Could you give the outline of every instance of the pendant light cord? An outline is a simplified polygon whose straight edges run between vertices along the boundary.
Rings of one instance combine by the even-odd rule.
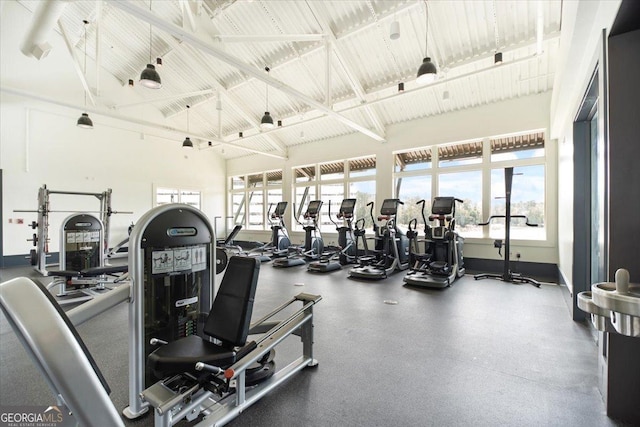
[[[424,0],[425,6],[426,27],[425,34],[425,57],[428,57],[428,21],[429,23],[428,16],[428,5],[427,0]]]
[[[498,52],[499,46],[499,35],[497,22],[496,5],[495,0],[493,0],[492,5],[493,9],[494,29],[496,52]]]
[[[151,64],[152,58],[152,25],[150,22],[149,27],[149,64]],[[151,13],[152,7],[152,0],[149,0],[149,9]]]
[[[187,133],[190,133],[189,114],[190,105],[186,105],[187,111]]]
[[[269,85],[267,82],[266,87],[266,110],[264,111],[269,111]],[[265,68],[268,76],[269,74],[270,68],[267,65]]]
[[[83,20],[84,26],[84,55],[83,72],[86,82],[86,72],[87,52],[86,54],[87,46],[87,28],[88,22],[87,20]],[[85,109],[86,111],[87,101],[87,91],[85,88],[84,93],[84,103]]]

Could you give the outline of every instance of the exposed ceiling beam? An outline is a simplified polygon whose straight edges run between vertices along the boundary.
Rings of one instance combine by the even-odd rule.
[[[165,101],[179,99],[187,98],[195,96],[210,94],[214,93],[215,89],[208,89],[204,90],[196,91],[173,95],[163,97],[159,97],[131,103],[114,105],[112,108],[116,109],[125,108],[146,104],[154,103],[160,101]]]
[[[360,100],[364,102],[366,99],[366,94],[364,88],[348,63],[348,55],[336,37],[330,26],[321,16],[315,4],[311,1],[307,0],[306,4],[320,27],[327,36],[333,47],[334,53],[343,72],[347,78],[353,91]],[[377,113],[372,107],[364,106],[365,113],[368,117],[378,132],[384,135],[386,131],[385,127]]]
[[[179,0],[179,4],[181,9],[182,15],[182,27],[186,30],[193,32],[197,31],[197,27],[195,18],[195,14],[191,7],[191,2],[188,0]]]
[[[406,90],[401,93],[395,92],[389,95],[389,87],[379,90],[374,94],[370,93],[369,95],[376,95],[375,99],[371,99],[364,104],[358,103],[336,110],[340,113],[345,113],[351,111],[389,101],[401,96],[407,96],[408,94],[423,91],[433,91],[436,87],[444,85],[454,81],[466,79],[484,73],[504,67],[510,67],[525,62],[537,59],[538,55],[530,55],[512,61],[508,61],[498,65],[493,65],[480,69],[454,76],[438,80],[433,83],[423,86],[416,86],[415,88]],[[326,116],[322,115],[313,118],[297,122],[293,122],[286,127],[287,129],[320,120]],[[260,134],[250,135],[245,135],[242,140],[246,140],[252,138],[260,136],[264,136],[269,133],[281,131],[286,128],[277,128]],[[239,138],[234,140],[227,140],[227,142],[237,142],[241,140]]]
[[[73,46],[63,25],[61,20],[59,20],[58,25],[66,46],[71,56],[72,62],[75,70],[81,82],[85,92],[91,104],[95,106],[95,100],[89,86],[83,67],[81,67]],[[86,30],[86,24],[85,26],[85,32]]]
[[[291,42],[304,42],[321,41],[326,37],[322,34],[282,34],[280,35],[218,35],[212,36],[218,41],[227,43],[268,42],[282,42],[286,41]]]
[[[354,121],[334,111],[322,103],[268,75],[255,67],[245,63],[228,53],[173,24],[161,18],[129,1],[118,1],[110,4],[182,40],[190,45],[207,53],[228,64],[237,68],[241,71],[262,81],[290,96],[296,98],[313,107],[357,131],[378,141],[385,141],[384,137],[368,129]]]
[[[75,110],[83,110],[88,113],[106,117],[125,122],[139,125],[172,133],[182,137],[187,133],[194,137],[206,141],[210,141],[214,142],[218,145],[223,145],[253,153],[281,159],[286,159],[286,157],[279,154],[261,151],[238,145],[232,142],[221,141],[208,135],[200,135],[186,132],[186,130],[178,129],[152,122],[133,118],[134,117],[118,115],[113,112],[91,107],[85,108],[77,105],[31,93],[18,89],[4,86],[0,86],[0,91],[8,94],[31,99]]]

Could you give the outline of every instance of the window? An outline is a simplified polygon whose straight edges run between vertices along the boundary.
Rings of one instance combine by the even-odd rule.
[[[476,225],[484,220],[482,213],[482,202],[483,198],[482,189],[482,170],[476,170],[474,171],[446,173],[438,175],[439,196],[453,196],[457,198],[462,199],[465,203],[456,203],[456,229],[463,237],[483,237],[483,231],[482,226]]]
[[[338,213],[339,207],[344,198],[344,183],[335,184],[328,184],[319,186],[321,190],[320,199],[324,202],[320,212],[319,225],[322,232],[336,231],[336,227],[329,217],[329,207],[331,207],[331,218],[337,222],[336,215]]]
[[[304,213],[309,202],[316,199],[316,185],[306,185],[304,186],[297,186],[295,190],[294,204],[293,209],[293,216],[294,220],[292,226],[293,229],[299,231],[304,230],[298,221],[302,222],[302,217]]]
[[[369,203],[375,202],[376,188],[376,184],[374,180],[368,180],[364,181],[357,181],[349,183],[349,198],[356,198],[356,202],[354,214],[354,227],[356,219],[365,218],[365,228],[370,231],[373,229],[373,225],[371,221],[370,208],[366,205]],[[377,216],[375,209],[378,208],[374,206],[373,215],[375,219]]]
[[[322,180],[344,179],[344,161],[335,162],[322,164],[320,164],[321,181]]]
[[[266,220],[268,207],[282,200],[282,170],[249,174],[245,176],[236,176],[230,178],[230,213],[233,223],[241,225],[246,229],[255,230],[262,230],[269,229],[269,225]]]
[[[545,153],[544,148],[544,133],[538,132],[536,133],[498,138],[490,139],[491,153],[491,162],[518,160],[544,157]]]
[[[404,228],[412,218],[422,219],[415,202],[421,199],[429,200],[425,210],[427,215],[431,213],[430,206],[434,196],[452,196],[465,201],[456,205],[456,215],[457,231],[466,238],[504,238],[504,219],[495,219],[486,227],[476,225],[492,215],[504,214],[504,199],[495,199],[504,195],[504,167],[514,167],[516,175],[513,180],[512,195],[512,215],[527,215],[530,223],[538,223],[538,227],[527,227],[525,222],[514,219],[511,224],[512,238],[524,240],[546,240],[545,220],[545,159],[544,132],[537,131],[520,134],[487,138],[481,140],[415,149],[394,153],[394,173],[395,195],[406,204],[399,209],[398,224]],[[483,213],[483,207],[490,210]],[[484,178],[491,180],[485,183]]]
[[[544,221],[545,172],[544,165],[534,165],[530,166],[515,167],[512,185],[511,215],[525,215],[529,223],[538,225],[537,227],[527,226],[525,219],[513,218],[511,222],[510,236],[514,239],[537,240],[543,240],[546,236]],[[505,176],[504,169],[492,169],[491,174],[491,190],[492,196],[491,215],[504,215],[506,203],[504,198],[505,192]],[[490,238],[505,238],[505,219],[494,219],[490,225]]]
[[[491,175],[491,215],[505,215],[505,199],[495,197],[505,197],[504,167],[514,166],[514,174],[512,184],[511,215],[525,215],[530,223],[539,224],[535,227],[527,226],[524,219],[512,219],[510,232],[511,238],[527,240],[542,240],[546,239],[545,216],[545,167],[544,163],[545,149],[544,132],[538,132],[493,138],[489,140],[492,166]],[[505,219],[496,219],[490,224],[489,233],[490,238],[505,238]]]
[[[394,156],[395,172],[406,172],[410,171],[423,170],[431,168],[431,149],[428,148],[410,151],[397,153]]]
[[[349,160],[349,178],[351,179],[371,176],[375,176],[376,172],[376,159],[374,155],[369,157]]]
[[[452,145],[438,146],[438,151],[439,167],[450,167],[468,165],[482,164],[483,145],[483,141],[474,141],[476,142],[460,143]]]
[[[274,210],[277,203],[283,201],[282,182],[282,171],[266,172],[267,187],[266,191],[267,197],[266,214],[268,215]]]
[[[366,207],[367,203],[375,200],[376,159],[374,155],[360,158],[327,162],[316,165],[300,166],[293,169],[295,179],[294,188],[294,199],[297,211],[303,213],[309,200],[320,199],[323,203],[318,223],[322,232],[335,232],[335,224],[329,220],[329,205],[331,202],[331,213],[334,220],[343,199],[349,197],[357,198],[355,216],[356,218],[365,217],[368,221],[367,225],[371,228],[368,211]],[[301,231],[302,227],[295,222],[292,229]],[[298,206],[303,206],[303,210],[299,210]]]
[[[422,215],[422,204],[418,204],[419,201],[425,200],[425,217],[429,216],[431,212],[431,183],[432,179],[431,175],[422,175],[418,176],[399,177],[396,179],[397,197],[405,204],[400,206],[397,218],[397,224],[402,228],[407,229],[410,221],[415,218],[418,220],[418,226],[421,230],[424,227]]]
[[[190,205],[198,209],[201,209],[201,192],[199,191],[191,190],[175,189],[163,187],[156,187],[155,192],[155,202],[156,206],[172,203],[181,203]]]

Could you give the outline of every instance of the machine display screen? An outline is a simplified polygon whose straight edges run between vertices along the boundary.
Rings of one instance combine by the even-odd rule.
[[[341,204],[340,208],[340,212],[344,214],[350,215],[353,214],[355,206],[356,200],[357,199],[344,199]]]
[[[444,215],[451,214],[453,210],[454,198],[450,197],[436,197],[433,202],[432,209],[432,213],[436,215]]]
[[[310,215],[317,215],[319,211],[323,201],[317,200],[313,201],[310,201],[307,209],[307,213]]]
[[[278,202],[278,203],[273,214],[279,217],[285,216],[284,215],[287,206],[287,202],[285,201],[282,202]]]
[[[385,199],[383,202],[380,212],[381,215],[396,215],[397,211],[397,199]]]

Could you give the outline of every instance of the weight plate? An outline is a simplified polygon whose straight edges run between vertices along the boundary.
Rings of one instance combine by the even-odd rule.
[[[38,259],[37,252],[35,249],[31,249],[30,252],[30,265],[32,266],[36,266],[37,264]]]
[[[227,253],[224,249],[218,248],[216,248],[216,274],[219,274],[223,272],[226,268],[228,261],[228,257]]]

